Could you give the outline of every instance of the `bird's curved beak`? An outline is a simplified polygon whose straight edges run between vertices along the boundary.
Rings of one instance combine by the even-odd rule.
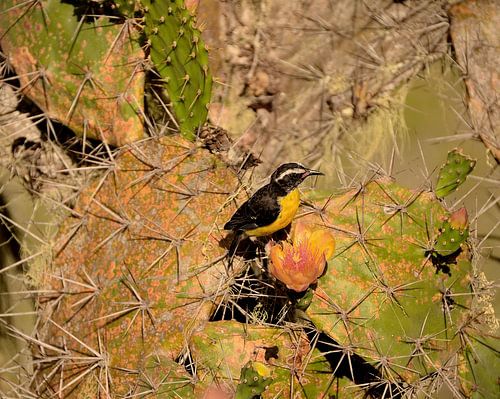
[[[309,176],[318,175],[323,175],[325,174],[321,172],[316,170],[310,169],[303,174],[303,176],[304,178]]]

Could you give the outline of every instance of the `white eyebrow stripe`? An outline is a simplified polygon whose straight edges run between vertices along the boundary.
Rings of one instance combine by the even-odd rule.
[[[302,174],[306,172],[306,170],[302,168],[294,168],[285,171],[277,177],[277,181],[282,179],[287,176],[291,174]]]

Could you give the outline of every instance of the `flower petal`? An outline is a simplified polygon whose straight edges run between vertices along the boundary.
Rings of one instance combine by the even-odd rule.
[[[333,256],[335,249],[335,240],[333,234],[329,231],[324,229],[320,229],[314,231],[311,235],[310,240],[311,244],[319,250],[324,256],[327,261]]]
[[[282,243],[275,243],[268,246],[266,246],[266,250],[270,259],[273,264],[277,265],[281,265],[283,262],[285,255],[283,250]]]
[[[301,282],[303,283],[297,282],[292,282],[288,284],[286,284],[287,288],[297,292],[302,292],[306,290],[313,282],[306,281],[308,282]]]
[[[291,235],[292,242],[295,244],[301,242],[307,241],[312,233],[311,226],[299,221],[293,225]]]

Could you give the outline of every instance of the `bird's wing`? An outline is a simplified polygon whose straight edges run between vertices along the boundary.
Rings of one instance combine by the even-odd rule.
[[[277,219],[280,211],[280,206],[276,198],[274,198],[268,186],[265,186],[260,189],[248,200],[240,206],[229,221],[225,224],[224,229],[229,230],[242,231],[254,229],[258,227],[269,225]]]

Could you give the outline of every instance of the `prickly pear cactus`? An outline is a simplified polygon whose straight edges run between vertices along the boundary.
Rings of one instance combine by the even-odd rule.
[[[468,251],[466,245],[449,266],[449,275],[440,272],[440,268],[433,264],[432,251],[442,251],[442,241],[435,236],[447,234],[441,226],[452,218],[430,192],[412,192],[387,181],[370,182],[358,190],[334,199],[328,197],[317,203],[317,211],[305,217],[308,222],[326,226],[336,232],[337,249],[335,258],[329,262],[328,271],[320,280],[306,313],[315,326],[329,336],[335,344],[347,351],[347,356],[358,355],[377,368],[377,374],[362,382],[376,392],[390,391],[395,395],[432,391],[444,383],[459,398],[459,389],[451,380],[450,370],[458,366],[456,357],[466,349],[460,338],[460,332],[470,316],[474,294],[471,289],[471,282],[474,278]],[[354,370],[352,380],[360,378]]]
[[[182,133],[185,137],[191,139],[195,137],[198,129],[204,124],[208,111],[208,105],[211,96],[212,78],[209,72],[208,63],[208,53],[201,38],[201,32],[195,27],[196,20],[186,8],[182,0],[163,1],[151,0],[143,0],[145,19],[145,29],[150,49],[151,58],[157,69],[165,85]]]
[[[237,184],[234,174],[207,152],[198,149],[177,136],[175,139],[150,140],[123,150],[116,160],[116,167],[103,177],[90,184],[82,194],[71,218],[67,220],[59,234],[54,269],[45,283],[57,297],[54,314],[45,306],[49,315],[46,326],[54,353],[68,353],[64,368],[75,368],[74,375],[64,375],[62,385],[49,375],[44,375],[51,389],[61,391],[63,396],[80,386],[85,386],[89,378],[99,382],[93,388],[102,394],[127,395],[137,391],[137,377],[145,378],[156,353],[173,361],[187,348],[193,331],[202,327],[210,317],[213,302],[225,274],[220,258],[227,251],[218,244],[222,234],[219,227],[231,215],[232,207],[225,206],[228,194],[227,189]],[[86,353],[85,367],[79,371],[79,353]],[[183,380],[183,374],[178,372],[175,361],[176,370],[168,375],[176,380]],[[114,385],[104,392],[108,379],[112,379]]]
[[[0,38],[3,51],[16,71],[22,92],[34,101],[47,117],[63,122],[78,135],[106,141],[114,145],[121,145],[143,137],[143,128],[140,116],[143,112],[144,74],[140,65],[145,57],[138,42],[138,33],[117,23],[117,19],[105,16],[77,17],[75,6],[56,0],[31,1],[4,0],[0,8]]]
[[[322,276],[303,293],[293,291],[272,277],[258,242],[252,244],[256,255],[234,260],[232,270],[227,266],[227,235],[221,229],[235,209],[234,190],[239,184],[231,171],[209,153],[179,138],[150,139],[124,149],[108,173],[90,184],[82,193],[76,208],[59,233],[53,270],[47,274],[42,291],[51,294],[40,303],[46,318],[39,335],[44,339],[42,350],[45,367],[38,370],[38,393],[80,397],[125,397],[146,396],[198,398],[282,397],[289,398],[370,396],[376,398],[426,395],[431,398],[443,384],[457,397],[472,397],[479,382],[487,381],[480,392],[491,392],[495,383],[491,376],[475,371],[485,351],[482,320],[486,311],[480,305],[483,292],[471,263],[471,253],[465,237],[453,254],[439,258],[446,222],[464,237],[468,234],[467,214],[462,209],[450,214],[432,192],[405,190],[389,179],[366,182],[340,195],[312,191],[307,197],[308,205],[298,217],[307,226],[334,233],[337,248]]]
[[[330,367],[318,350],[313,348],[304,332],[299,329],[284,329],[280,327],[249,325],[234,321],[219,321],[208,323],[203,330],[194,334],[191,347],[191,353],[197,365],[197,375],[199,379],[195,390],[198,398],[215,387],[226,392],[235,392],[235,398],[251,398],[260,395],[264,398],[285,397],[321,397],[322,393],[335,393],[335,389],[329,389]]]
[[[443,198],[457,189],[465,180],[467,176],[475,168],[476,161],[463,154],[460,150],[454,149],[448,153],[447,160],[445,164],[441,168],[438,179],[437,185],[435,191],[438,198]]]
[[[114,2],[76,2],[68,4],[59,0],[47,0],[32,2],[9,0],[2,3],[0,10],[0,37],[2,48],[17,73],[23,93],[32,99],[47,117],[60,121],[80,136],[103,140],[113,145],[119,146],[143,138],[145,79],[145,48],[161,78],[155,83],[166,90],[181,132],[184,137],[194,139],[198,130],[206,121],[211,94],[212,80],[208,65],[208,53],[196,24],[196,19],[186,8],[183,1],[122,0]],[[141,12],[145,18],[135,19]]]

